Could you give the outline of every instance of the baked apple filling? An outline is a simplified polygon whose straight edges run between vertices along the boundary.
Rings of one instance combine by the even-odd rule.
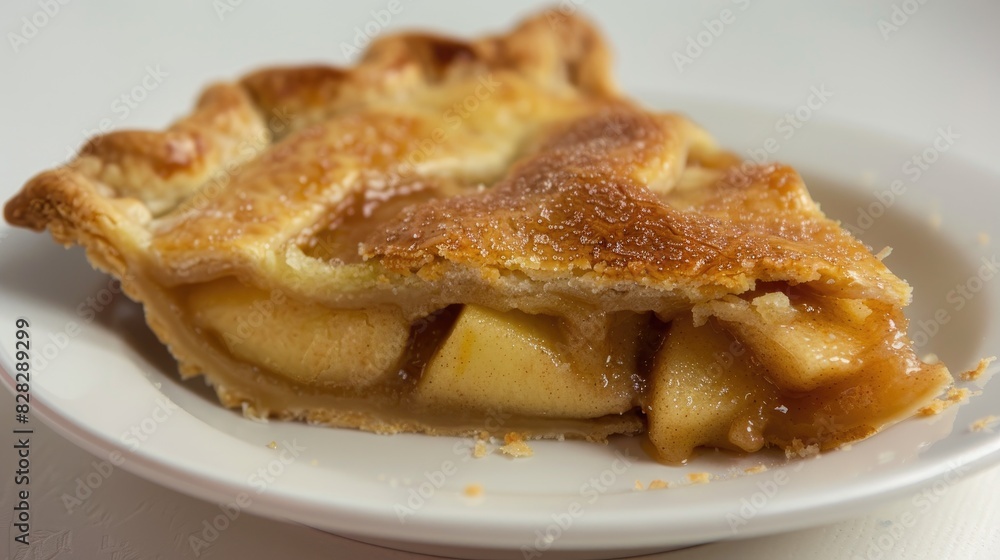
[[[700,304],[664,322],[649,312],[597,313],[583,321],[549,315],[534,315],[515,310],[500,311],[474,304],[451,306],[410,324],[399,309],[334,309],[298,301],[226,279],[183,289],[191,322],[217,350],[256,370],[290,383],[289,390],[360,399],[381,410],[386,424],[402,418],[421,418],[429,431],[490,431],[475,421],[488,412],[523,427],[545,418],[541,435],[566,421],[599,423],[617,417],[620,423],[641,418],[653,449],[664,461],[685,461],[697,447],[707,446],[754,452],[769,444],[788,446],[795,440],[827,448],[874,433],[883,426],[913,413],[917,405],[938,394],[950,378],[945,367],[914,361],[903,330],[905,319],[880,302],[830,298],[776,284],[741,296],[729,296]],[[266,397],[255,401],[259,413],[270,413]],[[493,427],[498,437],[510,429],[506,422]],[[457,419],[470,419],[463,429]]]
[[[415,33],[380,37],[354,69],[314,66],[268,69],[207,89],[192,113],[162,132],[118,131],[94,139],[66,166],[38,174],[4,207],[7,220],[16,225],[50,232],[59,243],[83,245],[92,264],[120,278],[127,294],[143,304],[150,327],[177,358],[182,376],[205,375],[225,406],[242,408],[248,416],[282,418],[383,433],[406,431],[449,435],[518,432],[529,436],[604,439],[613,434],[646,434],[656,455],[666,461],[682,461],[701,446],[752,452],[767,446],[815,445],[823,449],[870,435],[931,401],[952,379],[945,366],[919,362],[905,333],[910,288],[855,238],[819,210],[796,171],[782,164],[753,165],[716,146],[710,135],[684,116],[645,109],[619,94],[611,80],[608,49],[593,26],[568,15],[556,27],[542,14],[503,34],[466,42]]]

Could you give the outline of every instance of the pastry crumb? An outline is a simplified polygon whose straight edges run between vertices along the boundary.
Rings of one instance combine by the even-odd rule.
[[[984,374],[991,363],[997,359],[994,355],[980,360],[975,368],[969,371],[964,372],[960,374],[960,378],[965,381],[970,381],[979,379]]]
[[[990,243],[990,235],[985,232],[980,232],[977,236],[977,240],[980,246],[988,246]]]
[[[652,480],[646,490],[651,490],[664,489],[669,487],[669,483],[660,479]],[[695,473],[693,474],[705,475],[709,478],[703,481],[707,483],[711,476],[706,473]]]
[[[319,462],[318,459],[312,459],[309,461],[309,465],[312,466],[319,466]]]
[[[463,490],[464,495],[471,498],[480,497],[484,494],[484,490],[482,485],[478,484],[467,484]]]
[[[513,442],[500,447],[499,450],[503,453],[512,457],[516,458],[529,457],[533,455],[533,449],[526,443],[522,441],[516,441],[518,442]]]
[[[805,445],[800,439],[795,438],[788,447],[785,448],[785,453],[787,459],[796,458],[794,457],[805,458],[813,456],[818,456],[820,451],[818,444]]]
[[[994,424],[1000,422],[1000,417],[992,415],[987,416],[979,419],[969,425],[969,430],[973,432],[987,431],[991,431]]]
[[[485,441],[481,439],[475,440],[475,443],[472,452],[472,456],[475,458],[482,458],[489,454]]]
[[[693,473],[689,473],[687,476],[688,481],[692,484],[704,484],[710,482],[712,478],[712,474],[705,472],[697,472]]]
[[[504,437],[504,443],[508,444],[516,442],[521,442],[525,439],[523,435],[517,432],[507,432]]]
[[[243,402],[241,405],[242,413],[244,417],[256,423],[265,424],[270,422],[266,413],[261,413],[259,410],[252,406],[247,402]],[[206,378],[206,384],[211,385]],[[192,373],[198,373],[197,371]]]
[[[787,295],[781,292],[772,292],[755,298],[751,301],[756,310],[767,322],[788,322],[794,319],[797,312],[791,303]]]
[[[748,474],[758,474],[764,472],[768,470],[767,466],[763,464],[757,464],[759,465],[752,466],[745,469],[744,468],[744,472]]]
[[[510,432],[505,435],[504,440],[504,445],[499,448],[501,452],[514,458],[529,457],[533,455],[533,450],[524,440],[521,434],[514,432]]]
[[[890,256],[893,250],[891,247],[886,246],[882,249],[876,254],[875,253],[875,258],[881,261]]]
[[[277,449],[278,445],[276,441],[272,440],[267,445],[267,447],[273,450],[273,449]]]
[[[973,392],[965,388],[953,388],[949,389],[944,399],[935,399],[926,406],[918,410],[917,416],[932,416],[940,413],[946,409],[975,395]]]
[[[644,490],[644,487],[641,481],[637,479],[636,481],[635,479],[634,487],[633,485],[634,490]]]

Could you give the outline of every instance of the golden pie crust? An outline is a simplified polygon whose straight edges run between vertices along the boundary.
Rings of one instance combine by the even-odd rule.
[[[579,17],[539,15],[506,33],[469,42],[424,34],[398,34],[378,39],[354,68],[318,66],[267,69],[206,89],[192,113],[162,131],[118,131],[91,139],[68,165],[35,176],[4,208],[9,223],[51,233],[59,243],[83,245],[92,264],[119,278],[130,297],[143,304],[150,327],[178,359],[182,376],[205,375],[225,405],[258,415],[384,432],[414,431],[436,434],[522,433],[530,437],[603,437],[647,431],[660,457],[681,461],[703,444],[746,450],[805,441],[826,448],[869,435],[925,405],[952,381],[945,366],[920,363],[905,335],[910,289],[860,242],[822,214],[794,169],[780,164],[752,165],[717,147],[709,134],[683,116],[645,109],[621,95],[610,78],[610,56],[600,33]],[[510,367],[472,355],[520,344]],[[538,355],[554,363],[535,371]],[[815,345],[820,334],[834,342]]]

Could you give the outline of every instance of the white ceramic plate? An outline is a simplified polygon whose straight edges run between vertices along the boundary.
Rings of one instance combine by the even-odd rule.
[[[607,446],[577,442],[537,442],[533,458],[514,460],[497,455],[470,459],[468,440],[407,435],[383,436],[290,423],[255,423],[221,407],[201,381],[180,382],[172,359],[143,324],[141,309],[118,294],[107,278],[90,270],[79,249],[66,253],[45,236],[5,229],[0,248],[0,335],[3,370],[11,372],[16,317],[28,317],[36,365],[31,380],[32,414],[105,461],[117,450],[125,456],[124,468],[172,488],[224,505],[207,523],[222,526],[244,509],[388,546],[438,554],[491,557],[607,557],[661,550],[715,540],[773,533],[830,522],[863,512],[875,503],[929,486],[923,499],[931,503],[948,485],[1000,458],[1000,433],[968,430],[974,420],[1000,412],[1000,387],[987,385],[989,376],[964,385],[983,394],[938,416],[905,422],[846,450],[788,463],[781,454],[744,457],[718,452],[704,452],[685,467],[665,467],[646,458],[636,439],[617,439]],[[1000,336],[1000,282],[988,265],[997,253],[988,239],[1000,240],[995,214],[1000,197],[992,188],[997,178],[950,155],[944,140],[899,141],[811,118],[798,130],[778,123],[780,115],[726,104],[659,97],[654,105],[684,109],[735,150],[771,148],[769,158],[796,165],[827,213],[856,228],[872,247],[893,246],[888,264],[915,287],[911,333],[925,332],[921,352],[935,352],[956,371],[971,368],[980,357],[995,354]],[[635,491],[634,482],[657,479],[673,483],[668,490]],[[716,480],[704,485],[685,484],[687,473],[708,471]],[[470,484],[482,485],[484,495],[471,500],[462,492]],[[764,462],[767,472],[747,476],[743,469]]]

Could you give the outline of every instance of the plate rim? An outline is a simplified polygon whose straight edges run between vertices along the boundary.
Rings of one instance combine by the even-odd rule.
[[[912,467],[902,470],[909,475],[900,479],[898,472],[867,476],[867,484],[842,489],[835,494],[829,491],[797,505],[771,508],[760,513],[735,537],[742,538],[766,535],[840,520],[862,512],[872,504],[884,502],[925,486],[957,465],[939,460],[914,471]],[[32,402],[34,415],[62,436],[91,453],[108,454],[118,450],[128,457],[121,467],[145,479],[197,498],[206,499],[207,493],[222,502],[247,489],[230,480],[206,478],[204,472],[180,469],[177,463],[155,456],[145,447],[139,452],[124,451],[118,442],[59,411],[57,406],[43,398]],[[459,546],[482,546],[483,528],[496,535],[495,542],[507,541],[511,535],[528,536],[537,525],[526,526],[502,517],[484,520],[477,516],[452,517],[445,521],[423,514],[414,518],[412,524],[393,524],[397,533],[405,534],[405,538],[388,540],[411,550],[406,544],[441,545],[439,537],[442,526],[457,537],[449,543]],[[247,510],[265,517],[302,523],[306,514],[321,511],[338,520],[346,534],[379,537],[379,530],[371,530],[371,524],[386,521],[385,512],[375,507],[350,508],[345,505],[335,514],[327,510],[331,504],[317,499],[303,502],[300,497],[276,495],[265,491]],[[704,541],[704,536],[692,531],[669,538],[670,533],[652,535],[649,530],[616,524],[597,515],[582,516],[578,533],[585,533],[594,523],[609,521],[613,529],[636,541],[637,546],[672,546]],[[965,445],[953,460],[973,474],[1000,461],[1000,433],[973,445]],[[913,145],[915,140],[901,138],[879,131],[869,131],[842,119],[829,121],[819,120],[824,128],[834,127],[853,132],[877,136],[880,142]],[[9,392],[14,390],[10,357],[5,347],[0,353],[0,367],[4,385]],[[699,97],[698,101],[712,105],[725,104],[728,109],[771,114],[771,109],[714,99],[708,102]],[[596,549],[594,539],[563,539],[558,544],[558,548],[568,550]],[[997,176],[996,171],[955,154],[962,167],[973,168],[989,176]],[[659,93],[658,97],[676,100],[691,99],[690,96]],[[619,550],[618,541],[607,541],[603,550]],[[708,540],[733,537],[710,531],[714,535]],[[649,97],[637,96],[645,103]],[[673,491],[697,491],[690,489],[677,489]],[[600,528],[608,529],[609,524],[601,524]],[[995,325],[998,319],[991,317],[991,323]],[[494,546],[483,547],[494,551]]]

